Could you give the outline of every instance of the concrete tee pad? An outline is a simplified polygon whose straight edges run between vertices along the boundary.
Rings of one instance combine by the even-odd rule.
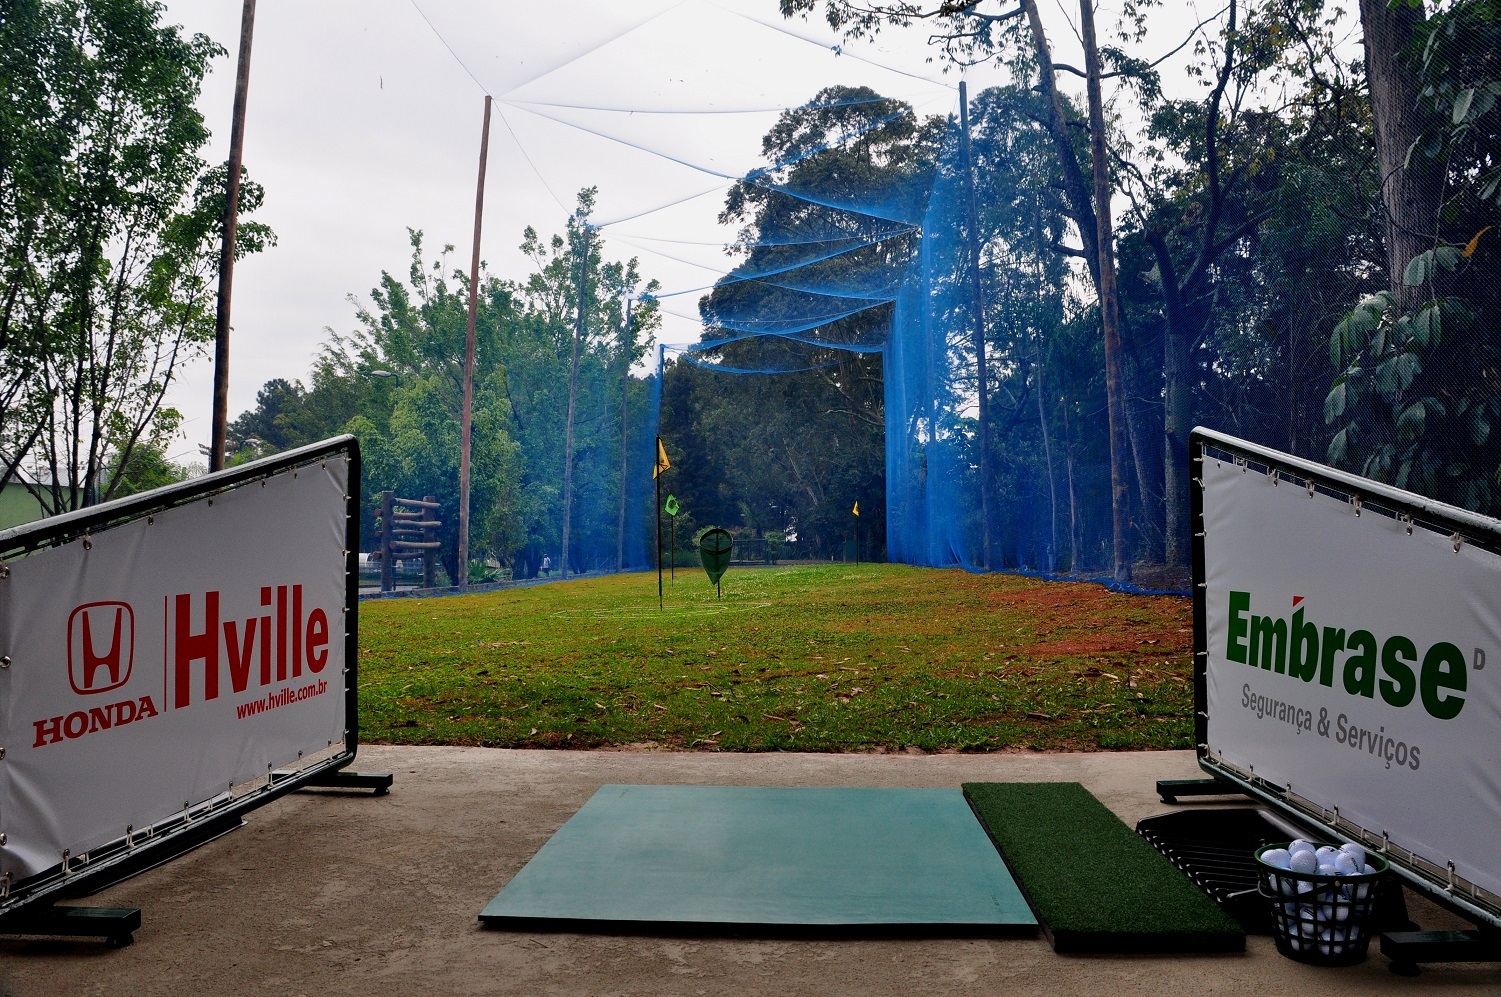
[[[1280,956],[1268,936],[1250,936],[1243,954],[1061,956],[1041,937],[823,939],[498,931],[483,927],[475,915],[604,784],[954,789],[970,781],[1078,781],[1128,824],[1168,809],[1153,793],[1155,780],[1199,776],[1193,752],[831,754],[638,751],[523,751],[481,748],[362,745],[357,767],[396,773],[389,797],[321,791],[295,793],[250,814],[245,828],[79,903],[143,909],[134,945],[112,950],[93,940],[0,939],[0,995],[26,997],[84,994],[174,995],[558,995],[564,997],[847,994],[940,997],[951,995],[1289,995],[1316,997],[1374,994],[1490,995],[1501,992],[1501,964],[1426,965],[1415,979],[1393,976],[1378,953],[1359,966],[1335,969],[1306,966]],[[1409,911],[1424,928],[1461,927],[1461,923],[1410,895]]]

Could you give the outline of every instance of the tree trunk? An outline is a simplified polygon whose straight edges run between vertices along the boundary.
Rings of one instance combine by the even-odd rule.
[[[1109,164],[1106,155],[1100,61],[1096,37],[1092,0],[1080,0],[1082,36],[1085,50],[1096,229],[1099,265],[1099,298],[1104,339],[1109,437],[1110,441],[1114,577],[1119,583],[1129,580],[1128,514],[1129,488],[1124,465],[1127,453],[1125,416],[1122,391],[1120,317],[1110,200]]]
[[[1425,17],[1422,7],[1388,6],[1387,0],[1360,0],[1360,12],[1364,35],[1365,57],[1379,167],[1391,290],[1400,308],[1406,311],[1421,302],[1424,289],[1404,287],[1403,276],[1410,259],[1434,245],[1443,178],[1438,163],[1416,152],[1406,164],[1409,147],[1420,137],[1429,118],[1419,107],[1418,79],[1406,54]]]
[[[1063,177],[1065,200],[1072,212],[1070,216],[1078,228],[1092,282],[1099,286],[1099,250],[1096,221],[1091,203],[1090,187],[1084,176],[1074,151],[1055,78],[1056,72],[1035,0],[1020,0],[1029,21],[1039,68],[1039,83],[1048,102],[1048,131],[1058,156]]]
[[[625,301],[624,332],[622,338],[620,427],[621,425],[621,453],[617,542],[617,571],[625,571],[624,544],[626,525],[626,510],[628,487],[628,404],[630,380],[630,361],[635,339],[632,324],[631,298],[627,297]]]
[[[1162,233],[1148,229],[1146,237],[1158,263],[1165,321],[1164,348],[1164,503],[1165,563],[1172,566],[1187,565],[1190,548],[1188,533],[1188,438],[1192,416],[1189,380],[1189,352],[1199,327],[1190,328],[1189,310],[1183,300],[1174,261]]]
[[[574,430],[577,396],[579,353],[585,330],[585,312],[587,300],[587,279],[589,263],[591,228],[585,221],[582,236],[582,250],[578,283],[578,296],[576,320],[572,346],[568,403],[566,420],[563,477],[563,508],[561,570],[562,578],[566,580],[569,574],[571,535],[571,519]]]
[[[1156,483],[1162,480],[1161,463],[1155,442],[1158,437],[1156,423],[1149,411],[1148,399],[1157,393],[1157,383],[1148,383],[1148,375],[1152,368],[1133,355],[1125,358],[1124,369],[1127,399],[1124,407],[1141,517],[1136,531],[1143,545],[1141,552],[1142,559],[1153,564],[1164,563],[1164,547],[1162,533],[1156,526],[1162,514],[1160,495]]]
[[[1099,295],[1105,344],[1106,381],[1110,447],[1114,575],[1124,582],[1129,576],[1128,530],[1129,532],[1126,423],[1122,393],[1120,315],[1109,195],[1109,168],[1106,156],[1099,56],[1091,0],[1081,0],[1081,22],[1086,60],[1093,174],[1093,189],[1086,184],[1074,153],[1055,80],[1055,68],[1035,0],[1021,0],[1034,40],[1042,90],[1048,102],[1048,129],[1062,168],[1065,195],[1084,247],[1086,260]]]

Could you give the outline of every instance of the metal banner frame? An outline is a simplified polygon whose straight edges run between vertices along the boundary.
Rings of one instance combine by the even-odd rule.
[[[355,760],[359,741],[357,682],[358,580],[358,549],[360,506],[360,454],[356,438],[346,435],[183,482],[0,532],[0,578],[25,557],[208,498],[226,493],[333,458],[348,459],[348,483],[344,515],[344,653],[343,742],[292,767],[275,770],[224,795],[184,809],[85,854],[66,856],[60,864],[16,882],[0,877],[0,932],[108,935],[114,944],[128,944],[131,930],[139,925],[139,911],[130,910],[134,921],[119,917],[114,925],[99,925],[127,912],[51,906],[55,901],[86,895],[163,862],[240,826],[242,815],[291,791],[312,786],[370,789],[381,795],[391,782],[390,775],[349,773],[343,770]]]
[[[1382,829],[1361,827],[1340,814],[1215,755],[1208,742],[1208,600],[1205,546],[1204,463],[1207,458],[1230,462],[1247,471],[1346,502],[1369,515],[1387,517],[1411,530],[1430,531],[1452,541],[1501,555],[1501,521],[1203,428],[1195,428],[1190,437],[1191,505],[1193,528],[1193,590],[1195,705],[1195,745],[1201,769],[1304,824],[1310,824],[1331,840],[1355,841],[1381,854],[1405,883],[1478,922],[1501,927],[1501,897],[1457,876],[1451,863],[1439,864],[1392,841]]]

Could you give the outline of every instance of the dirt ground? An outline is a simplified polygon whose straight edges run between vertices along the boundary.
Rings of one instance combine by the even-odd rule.
[[[389,797],[302,791],[251,813],[244,827],[176,861],[98,894],[88,904],[141,907],[144,921],[133,946],[113,950],[94,940],[0,939],[0,995],[374,994],[752,995],[757,994],[1299,994],[1395,993],[1494,994],[1501,992],[1501,963],[1428,966],[1415,978],[1396,977],[1376,949],[1363,965],[1342,970],[1307,967],[1279,956],[1268,937],[1251,936],[1245,954],[1208,956],[1059,956],[1037,938],[848,941],[519,933],[480,928],[476,914],[600,785],[610,783],[806,786],[956,787],[963,781],[1077,780],[1129,823],[1167,809],[1152,792],[1155,779],[1198,776],[1191,752],[1058,754],[735,754],[634,751],[582,752],[379,746],[361,749],[358,770],[395,772],[396,783]],[[1411,899],[1410,912],[1426,929],[1460,926],[1434,907]]]

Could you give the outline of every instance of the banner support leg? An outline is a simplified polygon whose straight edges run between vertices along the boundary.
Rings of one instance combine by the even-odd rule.
[[[339,770],[324,772],[314,776],[303,782],[299,788],[329,788],[343,790],[356,790],[371,789],[374,796],[385,796],[394,782],[394,775],[390,773],[360,772]]]
[[[108,947],[119,948],[133,944],[133,933],[141,927],[141,912],[139,908],[116,908],[55,905],[48,903],[29,906],[0,916],[0,934],[33,935],[77,937],[103,937]]]

